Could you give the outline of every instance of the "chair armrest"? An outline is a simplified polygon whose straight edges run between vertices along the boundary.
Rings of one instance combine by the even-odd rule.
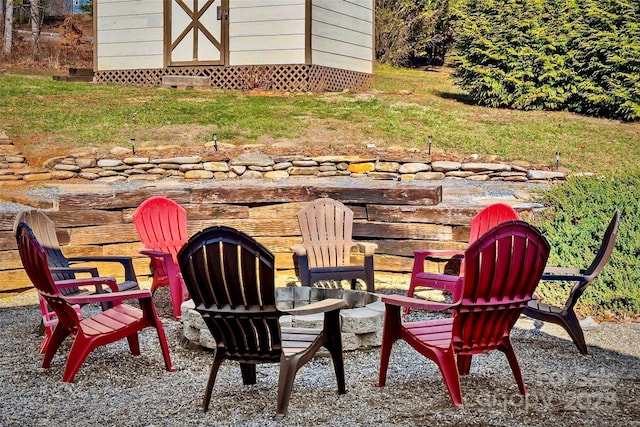
[[[341,299],[326,299],[321,301],[320,301],[297,308],[284,310],[280,310],[286,313],[294,315],[304,315],[322,313],[340,309],[346,306],[346,303]]]
[[[459,276],[438,274],[430,273],[417,273],[412,280],[419,283],[423,286],[429,287],[434,289],[445,290],[453,294],[457,286],[458,281],[460,278]]]
[[[98,291],[100,291],[102,285],[107,285],[112,291],[117,293],[119,290],[115,278],[109,277],[90,277],[92,278],[72,279],[55,281],[54,284],[57,288],[65,288],[81,286],[95,286]]]
[[[390,295],[388,296],[383,296],[381,301],[386,304],[423,310],[438,311],[442,311],[457,306],[459,303],[451,303],[449,304],[423,300],[399,295]]]
[[[69,263],[76,262],[114,262],[119,263],[124,267],[124,272],[125,280],[132,281],[137,281],[137,279],[134,271],[132,258],[128,256],[83,256],[77,257],[68,258]]]
[[[587,278],[584,270],[578,268],[564,267],[546,267],[540,280],[549,280],[551,281],[556,280],[573,281],[577,281],[586,280]]]
[[[89,273],[93,277],[98,277],[99,275],[97,268],[93,267],[50,267],[49,270],[53,273],[74,273],[72,274],[79,273]]]
[[[431,257],[437,257],[442,254],[442,257],[447,256],[451,258],[455,256],[464,256],[464,251],[458,250],[419,250],[414,252],[414,260],[412,270],[412,276],[415,276],[420,273],[424,273],[424,262],[426,258]]]
[[[377,249],[378,245],[374,243],[364,242],[356,242],[357,246],[359,247],[361,251],[363,251],[365,256],[370,256],[374,255],[375,250]]]
[[[152,257],[160,257],[164,258],[171,255],[170,253],[156,250],[148,249],[143,248],[138,251],[141,254],[146,255]]]
[[[292,245],[291,248],[294,253],[299,256],[305,256],[307,255],[307,251],[306,250],[302,244],[294,244],[296,245]]]
[[[447,257],[460,256],[464,256],[464,251],[462,250],[450,249],[452,250],[444,249],[442,250],[424,250],[414,251],[414,257],[420,258],[424,261],[425,258],[434,257]]]
[[[94,295],[82,296],[74,296],[62,297],[71,304],[79,304],[111,302],[118,304],[125,300],[151,298],[152,296],[150,290],[133,290],[131,291],[124,291],[112,293],[106,293]]]

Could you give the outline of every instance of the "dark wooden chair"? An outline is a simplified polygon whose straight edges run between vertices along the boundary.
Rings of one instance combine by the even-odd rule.
[[[590,266],[586,269],[557,267],[548,267],[542,276],[542,280],[575,282],[563,307],[556,306],[544,303],[536,299],[531,300],[525,309],[524,314],[532,318],[557,324],[563,327],[568,333],[581,354],[586,355],[588,351],[583,332],[575,312],[575,305],[588,286],[596,279],[608,261],[614,248],[620,219],[620,212],[616,211],[607,228],[598,251]]]
[[[15,219],[14,226],[14,235],[20,223],[27,223],[38,241],[45,251],[48,265],[54,281],[64,281],[68,286],[59,289],[60,294],[66,296],[84,296],[94,293],[101,293],[105,291],[118,291],[139,289],[131,257],[123,256],[81,256],[68,258],[63,254],[57,237],[54,222],[43,213],[37,210],[19,212]],[[112,289],[103,289],[101,283],[96,283],[94,290],[81,289],[74,280],[81,275],[89,275],[97,278],[99,274],[97,267],[78,267],[73,264],[86,262],[97,263],[119,263],[123,266],[125,280]],[[43,298],[39,295],[39,300],[45,337],[40,351],[44,352],[53,332],[53,328],[58,321],[54,311],[49,308]],[[108,309],[111,305],[107,300],[102,303],[102,309]],[[78,307],[77,312],[81,314]]]
[[[310,286],[319,281],[331,281],[350,280],[352,289],[355,289],[357,279],[364,280],[368,292],[374,292],[374,252],[377,247],[375,243],[356,242],[352,240],[353,212],[340,202],[329,198],[319,198],[307,204],[297,215],[301,231],[303,242],[291,247],[298,259],[299,277],[303,286]],[[364,253],[364,261],[360,263],[352,262],[351,257],[351,250],[357,246]]]
[[[180,320],[181,314],[181,304],[188,296],[177,263],[177,253],[188,239],[186,210],[176,202],[163,196],[153,196],[142,203],[133,213],[133,221],[144,247],[138,252],[150,258],[150,268],[153,274],[153,279],[151,288],[152,294],[159,286],[168,286],[170,290],[174,317]]]
[[[154,307],[150,291],[146,290],[125,291],[86,296],[64,296],[59,291],[69,284],[67,280],[55,281],[49,268],[45,251],[36,239],[28,225],[20,223],[17,228],[17,239],[19,254],[26,272],[34,285],[50,307],[55,311],[58,320],[49,344],[46,348],[42,368],[48,368],[56,352],[66,337],[70,336],[74,338],[63,375],[63,382],[71,382],[91,351],[96,348],[127,337],[131,353],[135,355],[140,354],[137,332],[147,327],[155,327],[157,331],[167,371],[173,371],[164,329]],[[83,304],[90,302],[109,302],[114,306],[90,318],[82,319],[73,307],[77,304]],[[94,285],[98,283],[117,289],[115,279],[111,278],[92,277],[87,279],[71,279],[75,285]],[[137,299],[141,309],[122,303],[125,299]]]
[[[452,249],[448,250],[422,250],[414,252],[414,261],[409,289],[407,295],[409,297],[413,297],[416,287],[426,287],[435,289],[439,289],[451,292],[456,285],[458,278],[464,275],[464,263],[460,264],[459,275],[431,273],[424,271],[424,263],[427,258],[434,258],[438,259],[447,258],[456,258],[461,261],[464,251]],[[472,219],[470,229],[470,234],[468,244],[470,245],[488,230],[501,223],[507,221],[520,219],[519,215],[511,206],[501,203],[495,203],[484,208],[476,215]],[[404,313],[408,313],[409,309],[407,306]]]
[[[276,419],[282,419],[286,414],[296,372],[311,359],[320,347],[325,346],[331,354],[340,394],[345,393],[344,373],[339,311],[345,304],[342,299],[330,299],[283,312],[276,307],[274,279],[274,256],[267,249],[245,234],[232,228],[220,226],[205,229],[192,237],[179,253],[178,259],[185,283],[195,304],[195,309],[201,314],[217,345],[202,405],[207,412],[218,369],[224,360],[239,361],[244,384],[256,384],[256,364],[280,362]],[[303,315],[324,312],[324,329],[318,330],[280,327],[279,318],[284,314]]]
[[[510,338],[511,329],[534,292],[545,267],[549,252],[549,244],[537,229],[522,221],[507,221],[493,228],[476,240],[464,253],[465,275],[459,278],[453,290],[453,302],[449,304],[434,302],[402,296],[383,296],[385,311],[378,386],[384,386],[393,342],[399,339],[404,340],[421,354],[435,362],[440,370],[455,406],[463,407],[459,376],[469,374],[472,355],[497,350],[505,352],[521,394],[527,394],[517,359]],[[451,309],[452,317],[431,320],[402,323],[400,307],[439,311]]]

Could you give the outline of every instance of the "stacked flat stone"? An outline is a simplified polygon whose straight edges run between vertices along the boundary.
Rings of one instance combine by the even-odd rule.
[[[30,180],[31,175],[39,174],[43,171],[30,169],[27,164],[25,157],[21,155],[20,151],[15,147],[12,141],[6,134],[4,131],[0,130],[0,181],[11,181]],[[46,179],[52,179],[50,176]]]
[[[524,162],[498,163],[444,161],[406,162],[355,156],[324,156],[310,157],[302,155],[276,156],[247,152],[225,161],[207,161],[200,155],[159,158],[136,156],[124,157],[131,152],[125,149],[122,155],[111,158],[99,158],[89,155],[71,155],[48,160],[42,168],[29,168],[25,159],[16,149],[4,133],[0,133],[0,180],[31,181],[62,180],[77,178],[89,181],[110,182],[171,178],[192,180],[263,179],[273,180],[300,177],[337,177],[368,178],[403,181],[412,180],[437,180],[447,178],[456,178],[477,181],[509,181],[516,182],[565,180],[567,171],[536,170]]]

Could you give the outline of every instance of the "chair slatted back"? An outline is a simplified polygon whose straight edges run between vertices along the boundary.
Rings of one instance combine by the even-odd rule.
[[[488,206],[472,218],[471,225],[470,235],[468,244],[470,245],[487,231],[503,222],[513,220],[519,220],[520,218],[517,212],[509,205],[502,203],[495,203]]]
[[[248,235],[229,227],[217,226],[205,229],[192,237],[178,254],[178,259],[185,283],[194,302],[196,310],[200,313],[211,332],[217,344],[217,351],[225,351],[225,357],[230,359],[257,362],[278,361],[281,354],[281,333],[279,321],[280,313],[276,307],[274,275],[274,255]]]
[[[17,231],[17,227],[19,223],[26,223],[29,227],[37,240],[44,249],[49,267],[58,267],[69,268],[69,262],[62,252],[56,233],[55,224],[43,213],[37,210],[21,211],[16,217],[14,225],[14,232]],[[54,280],[67,280],[75,278],[74,274],[69,272],[51,272],[52,276]],[[60,290],[63,295],[75,294],[79,292],[79,288],[73,287]]]
[[[596,256],[586,272],[592,281],[602,270],[610,258],[614,248],[620,221],[620,212],[616,210],[606,230],[602,240],[601,245]]]
[[[350,264],[350,253],[354,243],[352,242],[353,212],[340,202],[329,198],[319,198],[308,204],[297,214],[304,246],[307,252],[310,268],[343,266]]]
[[[576,282],[571,291],[565,304],[564,309],[572,309],[586,289],[595,280],[609,260],[614,249],[620,220],[620,212],[616,210],[606,230],[597,253],[591,264],[586,270],[584,280]]]
[[[62,298],[54,284],[54,280],[50,271],[45,251],[36,238],[29,226],[26,223],[22,222],[17,225],[16,235],[19,254],[24,267],[27,274],[33,284],[48,304],[55,312],[58,318],[58,322],[63,324],[69,330],[73,330],[78,325],[80,320],[74,308]]]
[[[143,202],[135,211],[133,215],[133,220],[141,240],[145,248],[173,254],[174,262],[177,262],[177,254],[180,249],[188,239],[186,210],[177,203],[172,200],[162,196],[153,196]]]
[[[550,248],[546,240],[536,228],[522,221],[507,221],[491,229],[475,241],[465,252],[464,258],[465,268],[465,276],[459,280],[465,284],[459,288],[462,295],[453,296],[462,301],[455,309],[453,336],[454,347],[461,353],[475,353],[497,348],[513,326],[524,308],[532,296],[546,265]]]

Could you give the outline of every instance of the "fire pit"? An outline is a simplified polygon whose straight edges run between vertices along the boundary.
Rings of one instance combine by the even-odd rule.
[[[381,345],[381,335],[384,306],[377,294],[356,290],[349,290],[334,288],[324,288],[292,286],[276,288],[277,306],[283,310],[298,307],[329,298],[342,298],[347,305],[341,311],[343,350],[347,351],[367,349]],[[215,349],[215,342],[199,313],[194,308],[193,300],[187,300],[182,305],[183,333],[186,340],[191,343],[210,349]],[[323,314],[299,316],[286,315],[279,318],[282,327],[322,328],[323,320]]]

